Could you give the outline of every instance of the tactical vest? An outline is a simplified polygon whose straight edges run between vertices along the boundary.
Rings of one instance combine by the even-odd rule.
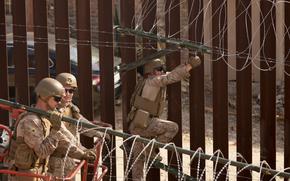
[[[142,91],[145,85],[146,79],[141,79],[137,84],[135,89],[132,95],[132,97],[130,101],[130,103],[133,109],[141,109],[150,113],[150,115],[154,117],[158,117],[162,114],[165,104],[166,88],[161,88],[155,100],[153,101],[150,100],[142,97]]]
[[[48,161],[47,159],[41,160],[38,158],[33,149],[32,149],[24,142],[24,138],[20,136],[17,136],[17,130],[16,132],[19,123],[24,117],[35,113],[25,112],[21,114],[20,114],[15,124],[15,129],[12,137],[9,151],[8,156],[8,160],[13,160],[16,167],[22,169],[29,169],[37,167],[38,168],[43,167],[43,171],[45,171],[45,169],[44,169],[47,165]],[[50,125],[48,128],[44,120],[45,118],[40,117],[38,118],[42,120],[41,121],[43,128],[43,133],[44,137],[47,137],[49,132],[47,131],[50,129]]]
[[[65,107],[62,112],[64,116],[70,117],[75,119],[79,119],[80,117],[79,109],[75,106],[73,105],[69,105]],[[64,124],[69,131],[75,136],[77,136],[77,131],[78,133],[77,127],[76,125],[66,122],[64,122]]]

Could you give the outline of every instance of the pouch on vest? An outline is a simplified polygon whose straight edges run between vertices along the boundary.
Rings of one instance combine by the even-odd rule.
[[[21,143],[19,143],[15,152],[15,165],[17,168],[24,169],[29,169],[33,168],[37,158],[34,152],[28,145],[23,142]]]
[[[134,120],[133,118],[132,122],[135,126],[139,128],[143,128],[143,129],[148,127],[149,124],[151,119],[150,116],[149,112],[147,112],[143,110],[138,109],[135,113]]]

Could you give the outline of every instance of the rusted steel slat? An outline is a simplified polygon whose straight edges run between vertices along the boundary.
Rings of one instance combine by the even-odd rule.
[[[33,32],[34,28],[33,23],[34,25],[34,19],[33,21],[34,17],[33,7],[34,1],[32,0],[26,0],[26,17],[27,23],[26,21],[27,29],[26,27],[27,32]]]
[[[13,40],[14,44],[13,53],[13,61],[15,65],[15,76],[14,83],[15,81],[16,100],[20,103],[27,105],[29,105],[29,96],[28,75],[28,71],[27,50],[27,46],[26,25],[25,4],[25,0],[14,0],[12,1],[13,21]]]
[[[70,47],[69,42],[69,20],[68,15],[69,17],[68,10],[68,0],[56,0],[54,1],[55,9],[55,32],[56,52],[56,69],[57,73],[65,72],[69,72],[71,71],[70,62]]]
[[[242,157],[247,160],[248,164],[252,162],[252,92],[252,70],[250,61],[247,58],[250,53],[251,55],[251,46],[249,46],[251,42],[251,25],[251,0],[245,0],[242,2],[237,2],[236,5],[236,46],[237,52],[243,52],[242,56],[236,55],[237,65],[238,70],[244,69],[236,72],[237,76],[237,131],[237,152],[244,156]],[[251,172],[245,170],[237,176],[237,180],[242,180],[246,177],[251,179]],[[238,157],[238,161],[244,161]]]
[[[122,72],[121,78],[122,84],[122,102],[123,124],[123,130],[127,132],[128,130],[128,126],[126,121],[127,117],[128,112],[129,114],[130,108],[130,100],[136,84],[136,70],[132,70],[127,72]],[[119,45],[121,48],[121,53],[122,63],[123,63],[127,64],[135,61],[136,52],[135,43],[135,37],[133,36],[122,34],[121,37],[121,41]],[[133,0],[129,0],[125,1],[121,1],[120,3],[121,11],[121,26],[123,27],[135,29],[135,24],[133,20],[135,11],[134,9],[135,5],[135,1]]]
[[[284,89],[285,95],[285,100],[284,111],[285,115],[284,118],[284,168],[290,167],[290,120],[290,75],[289,77],[290,71],[290,58],[289,54],[286,52],[289,52],[290,48],[290,38],[289,36],[285,36],[285,55],[288,55],[288,56],[285,57],[285,83],[285,91]],[[290,27],[290,18],[286,18],[289,17],[290,17],[290,5],[289,3],[285,3],[285,11],[285,32],[288,31],[288,27]]]
[[[180,82],[169,85],[167,90],[168,94],[168,120],[176,122],[179,126],[179,131],[175,137],[172,141],[178,146],[182,146],[182,122],[181,99],[181,83]],[[174,38],[180,38],[180,33],[176,33],[180,31],[180,0],[167,0],[165,4],[165,11],[167,12],[165,15],[166,32],[166,36],[171,36]],[[180,64],[180,52],[175,52],[177,53],[173,53],[166,57],[166,66],[169,71],[173,70],[177,66]],[[169,152],[168,159],[168,164],[176,168],[177,164],[177,159],[175,153]],[[169,181],[177,180],[177,178],[169,174]]]
[[[113,37],[113,32],[112,1],[99,1],[98,17],[99,15],[99,42],[105,42],[105,46],[99,46],[100,66],[101,91],[101,120],[108,123],[112,124],[114,129],[115,121],[115,116],[114,111],[115,113],[114,100],[114,60]],[[111,173],[114,176],[116,175],[116,160],[115,158],[116,152],[111,153],[112,158]],[[116,180],[116,177],[106,177],[104,180]]]
[[[260,34],[261,38],[261,56],[260,65],[262,69],[268,69],[271,65],[271,70],[265,71],[261,70],[260,73],[261,82],[260,86],[261,94],[261,106],[260,135],[261,145],[260,143],[261,151],[261,160],[266,160],[271,168],[275,169],[276,167],[276,109],[275,105],[276,101],[276,69],[272,67],[275,67],[276,50],[275,27],[272,26],[275,25],[275,7],[273,7],[275,3],[272,0],[271,2],[265,1],[260,1],[261,11],[261,20],[263,20],[261,23],[261,30]],[[272,177],[264,177],[263,180],[268,180]]]
[[[92,99],[92,71],[91,58],[92,60],[91,53],[91,49],[90,26],[90,0],[85,0],[81,1],[76,1],[77,9],[77,37],[78,63],[78,81],[79,85],[80,103],[81,112],[90,120],[94,119],[93,118]]]
[[[148,32],[157,33],[157,26],[154,26],[157,21],[156,18],[157,0],[145,0],[143,1],[142,2],[142,17],[144,18],[142,23],[144,32]],[[144,38],[143,39],[143,57],[144,57],[157,51],[152,48],[156,48],[157,46],[157,42]],[[151,169],[148,174],[146,178],[148,180],[156,180],[156,181],[160,180],[160,170],[158,169]]]
[[[48,43],[47,32],[48,34],[47,27],[47,9],[46,0],[36,0],[38,1],[33,1],[34,19],[34,44],[35,50],[36,76],[35,74],[36,82],[34,83],[38,83],[42,78],[49,76],[48,52]]]
[[[198,67],[191,71],[190,83],[189,85],[190,121],[190,149],[195,150],[199,148],[205,149],[205,115],[204,117],[205,112],[204,107],[205,103],[204,98],[204,59],[202,54],[199,55],[203,63]],[[188,0],[189,26],[189,40],[194,42],[203,43],[203,20],[204,22],[203,15],[203,5],[202,1]],[[199,174],[200,176],[205,166],[205,161],[196,159],[192,161],[191,177],[197,177],[197,172],[195,169],[197,168],[197,164],[201,164],[199,166],[200,172]]]
[[[121,76],[122,88],[122,108],[123,128],[124,132],[128,132],[127,117],[127,116],[130,111],[130,101],[132,94],[133,94],[136,83],[136,69],[125,72],[122,72]],[[135,61],[136,54],[135,41],[135,36],[133,36],[122,34],[120,38],[121,41],[119,45],[121,48],[121,53],[122,63],[127,64]],[[121,25],[123,27],[135,29],[135,24],[133,20],[135,13],[135,0],[124,0],[120,1],[120,9],[121,17],[120,15]],[[124,164],[128,164],[125,156],[124,159]],[[130,173],[128,177],[128,179],[132,177]]]
[[[77,39],[78,65],[78,74],[77,78],[78,82],[79,98],[79,104],[81,112],[88,120],[93,120],[93,115],[92,92],[92,71],[91,59],[92,59],[91,55],[90,22],[90,0],[83,0],[81,1],[77,0],[76,3],[77,18],[76,22],[77,26]],[[93,139],[86,137],[81,137],[81,141],[84,146],[88,147],[92,147],[93,143]],[[88,175],[87,180],[92,180],[92,175]]]
[[[5,0],[0,0],[0,80],[1,84],[0,93],[0,98],[8,100],[9,99],[8,84],[8,72],[7,67],[8,65],[7,60],[6,37],[6,29],[5,10]],[[1,124],[3,124],[7,126],[9,126],[9,115],[7,111],[1,110],[0,111],[0,118]]]
[[[214,144],[213,147],[214,151],[219,149],[223,153],[224,157],[228,158],[228,84],[227,86],[228,77],[227,70],[226,57],[223,57],[217,61],[213,62],[213,140]],[[226,14],[227,3],[224,3],[224,0],[216,0],[212,2],[212,14],[213,12],[212,21],[212,35],[213,39],[212,41],[213,47],[217,47],[218,51],[222,51],[227,48],[227,35],[226,31],[227,27],[226,20],[227,22],[227,12]],[[214,52],[212,56],[213,60],[217,60],[221,56],[220,52]],[[225,169],[217,180],[225,180],[226,176],[226,169]],[[218,164],[216,172],[220,172],[223,166],[222,164]]]

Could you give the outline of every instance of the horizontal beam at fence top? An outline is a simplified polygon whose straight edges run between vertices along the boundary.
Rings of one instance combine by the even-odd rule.
[[[205,46],[201,44],[194,43],[190,41],[185,40],[181,40],[173,38],[169,38],[154,34],[155,33],[151,33],[139,30],[135,30],[127,28],[123,28],[119,26],[115,26],[114,28],[117,32],[122,33],[128,34],[130,35],[134,35],[150,39],[165,43],[176,46],[176,47],[180,48],[184,48],[193,49],[197,52],[212,54],[212,49],[209,47]]]
[[[273,175],[280,176],[286,178],[290,178],[290,173],[284,172],[279,172],[279,171],[263,167],[253,165],[241,162],[229,160],[227,159],[214,156],[202,153],[199,151],[195,151],[184,149],[183,148],[158,142],[157,141],[153,143],[160,148],[163,148],[172,151],[177,151],[177,152],[192,156],[192,155],[196,155],[200,156],[200,158],[217,162],[222,164],[226,164],[230,165],[235,166],[242,169],[251,170],[258,172],[261,172],[268,175]],[[121,137],[125,139],[126,139],[133,136],[130,134],[102,127],[97,126],[93,124],[85,123],[79,121],[75,119],[66,116],[62,116],[62,120],[69,123],[81,126],[88,128],[95,128],[100,131],[106,133],[111,134],[115,136]],[[43,116],[49,117],[51,113],[24,105],[18,103],[12,102],[2,99],[0,99],[0,104],[9,106],[16,109],[20,109],[38,114],[42,115]],[[136,141],[139,141],[145,144],[152,143],[152,140],[140,137],[136,137]]]

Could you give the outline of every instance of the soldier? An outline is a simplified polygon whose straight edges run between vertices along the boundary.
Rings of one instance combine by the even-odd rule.
[[[49,162],[49,172],[53,174],[53,176],[61,177],[66,176],[74,169],[75,165],[74,159],[82,159],[82,154],[86,154],[92,156],[88,161],[93,161],[96,157],[95,153],[89,149],[87,149],[81,145],[80,145],[79,141],[79,137],[78,132],[84,130],[79,130],[76,125],[64,122],[65,127],[64,130],[69,130],[69,133],[65,133],[69,135],[70,139],[76,140],[77,150],[69,152],[68,157],[66,157],[67,148],[64,148],[60,145],[51,156]],[[92,123],[82,116],[78,107],[72,103],[72,99],[75,92],[77,88],[77,81],[74,75],[67,73],[61,73],[55,78],[65,87],[65,95],[61,101],[61,103],[58,108],[58,109],[63,115],[74,118],[82,122]],[[103,137],[99,132],[94,130],[87,131],[83,134],[91,137],[94,136]],[[104,124],[100,126],[107,126],[104,122]]]
[[[144,70],[144,79],[139,80],[131,99],[131,110],[128,115],[129,132],[132,134],[151,139],[155,138],[158,142],[167,143],[171,141],[178,132],[178,125],[175,123],[167,120],[163,120],[159,118],[163,111],[166,97],[166,86],[179,81],[190,76],[189,71],[193,68],[198,66],[201,62],[199,56],[191,57],[187,63],[176,67],[173,71],[165,73],[164,66],[160,60],[156,59],[145,65]],[[146,149],[137,161],[137,156],[140,154],[144,147],[142,143],[136,142],[133,146],[133,160],[136,160],[135,165],[133,167],[133,180],[143,180],[144,178],[143,170],[145,157],[146,158],[161,160],[162,158],[155,152],[159,150],[153,147],[152,154],[150,148]]]
[[[43,78],[38,84],[35,89],[37,96],[37,100],[35,108],[40,109],[46,111],[51,111],[51,115],[48,119],[35,113],[25,112],[19,116],[19,120],[16,126],[16,140],[13,145],[15,146],[9,150],[13,152],[13,156],[9,155],[11,159],[14,163],[13,168],[18,171],[22,172],[40,174],[46,174],[48,157],[53,153],[57,146],[60,141],[64,142],[65,144],[69,144],[69,140],[59,131],[61,126],[61,120],[62,116],[59,112],[55,111],[56,106],[59,104],[61,99],[64,94],[64,89],[62,85],[57,81],[53,79],[49,78]],[[8,180],[17,181],[37,181],[41,179],[39,179],[30,177],[12,176]]]

